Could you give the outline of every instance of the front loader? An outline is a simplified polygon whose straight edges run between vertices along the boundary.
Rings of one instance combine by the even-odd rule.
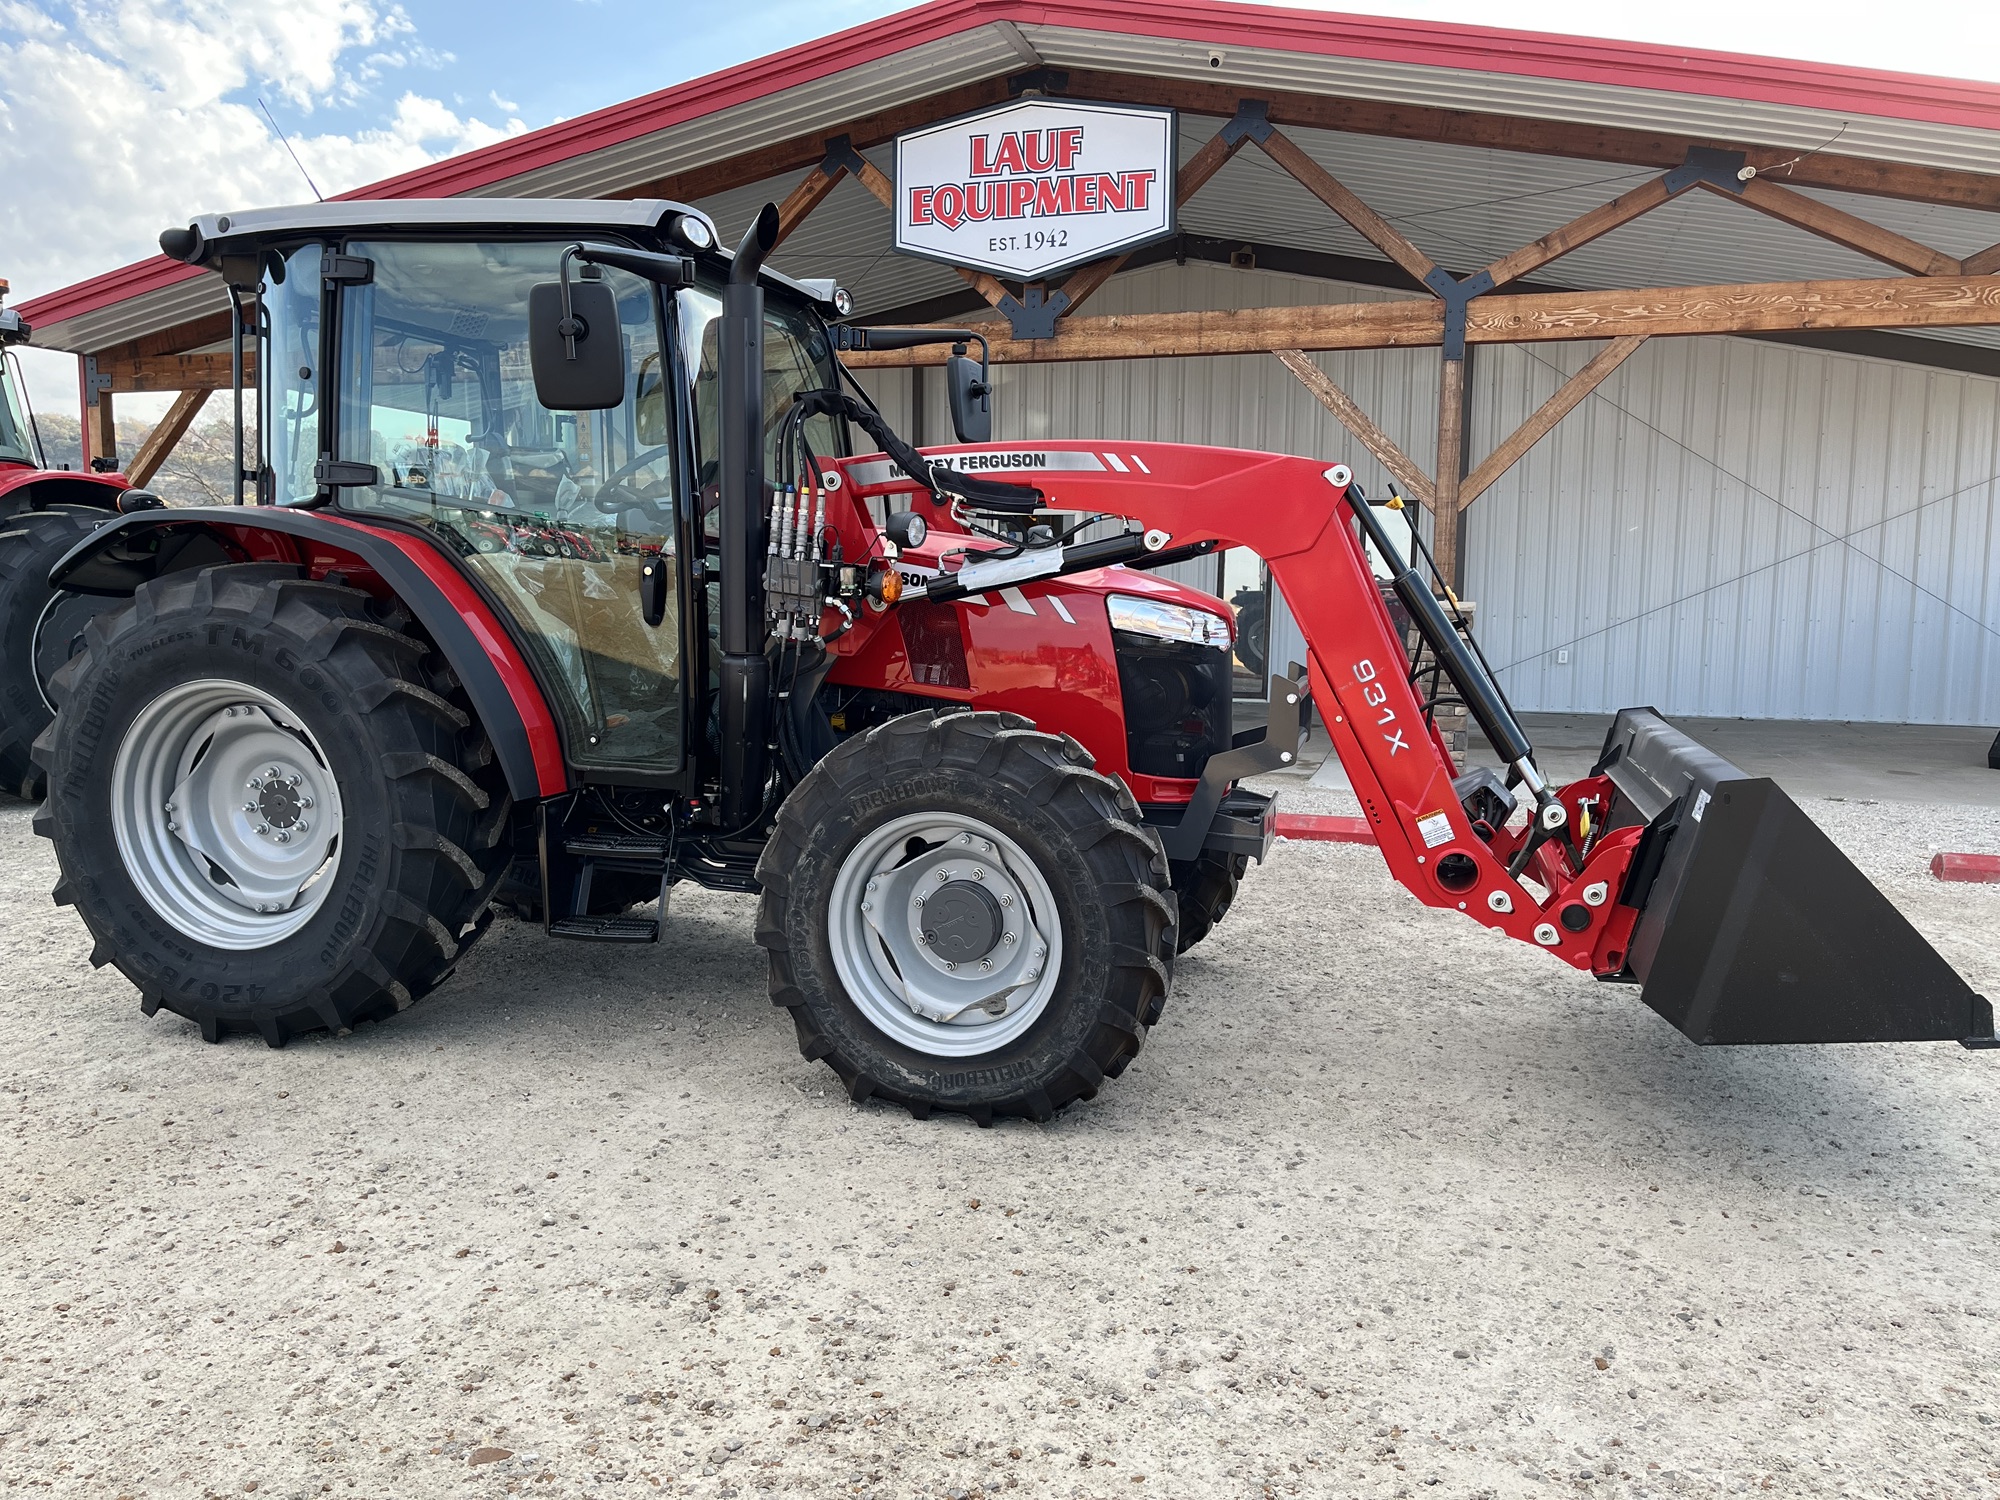
[[[1992,1040],[1992,1013],[1770,782],[1742,776],[1645,709],[1621,713],[1593,776],[1554,787],[1480,657],[1341,464],[1224,449],[1118,442],[993,443],[977,330],[852,327],[842,292],[767,269],[778,220],[767,208],[732,257],[699,212],[666,202],[349,202],[200,219],[161,238],[167,253],[223,275],[262,341],[253,505],[124,515],[60,561],[53,584],[131,605],[97,618],[53,684],[62,712],[37,745],[65,901],[153,1010],[271,1042],[390,1016],[436,987],[501,909],[572,941],[660,942],[674,882],[756,893],[773,999],[856,1100],[1042,1120],[1121,1073],[1163,1011],[1178,954],[1221,919],[1248,862],[1268,852],[1274,804],[1242,783],[1295,762],[1311,709],[1341,757],[1394,875],[1424,903],[1459,910],[1603,980],[1624,981],[1696,1041]],[[1255,550],[1296,612],[1309,659],[1273,675],[1262,729],[1232,729],[1229,608],[1156,570],[1231,545]],[[836,353],[943,342],[958,445],[918,452],[893,433]],[[1445,698],[1464,702],[1503,764],[1460,768],[1431,722]],[[1397,565],[1387,600],[1369,566],[1369,545]]]

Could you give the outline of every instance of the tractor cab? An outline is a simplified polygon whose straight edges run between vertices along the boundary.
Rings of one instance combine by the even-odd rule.
[[[530,658],[558,721],[566,760],[582,773],[668,788],[688,780],[687,726],[699,721],[720,556],[719,328],[728,264],[705,217],[658,204],[519,205],[513,222],[471,224],[462,204],[412,205],[413,222],[379,223],[380,213],[331,205],[198,220],[190,231],[256,308],[261,448],[249,465],[255,501],[421,531],[456,558]],[[592,265],[580,286],[603,311],[597,347],[614,351],[591,409],[552,409],[537,398],[530,313],[536,287],[558,285],[579,239],[674,265],[674,286],[613,266]],[[771,442],[795,395],[835,381],[819,292],[767,273],[762,416]],[[814,438],[829,457],[847,452],[841,424],[820,416]]]

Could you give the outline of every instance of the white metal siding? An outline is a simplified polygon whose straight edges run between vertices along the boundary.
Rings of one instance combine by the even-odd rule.
[[[1467,592],[1481,603],[1481,637],[1508,693],[1523,710],[1604,711],[1639,702],[1690,715],[1977,724],[2000,722],[2000,380],[1741,340],[1655,340],[1631,359],[1468,511]],[[1483,454],[1597,347],[1483,347],[1475,354],[1473,447]]]
[[[1737,339],[1662,339],[1644,347],[1467,512],[1467,596],[1478,601],[1481,640],[1522,710],[1599,712],[1645,702],[1682,715],[2000,724],[2000,380]],[[1001,367],[997,372],[996,438],[1092,437],[1209,443],[1348,460],[1370,489],[1386,488],[1387,476],[1272,357],[1262,356]],[[1390,299],[1397,293],[1201,263],[1157,266],[1114,279],[1090,305],[1102,313]],[[1319,362],[1423,467],[1434,460],[1437,352],[1413,350],[1324,354]],[[1472,454],[1481,457],[1594,353],[1598,345],[1483,346],[1474,352]],[[927,372],[928,442],[948,441],[942,375]],[[1284,610],[1273,623],[1272,661],[1301,659],[1303,643]],[[874,384],[906,411],[907,376],[885,372]]]

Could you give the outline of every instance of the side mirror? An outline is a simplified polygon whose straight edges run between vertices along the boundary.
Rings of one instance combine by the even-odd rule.
[[[959,351],[949,357],[946,367],[946,380],[950,414],[957,440],[962,444],[983,443],[992,440],[991,388],[982,365]]]
[[[627,367],[616,297],[605,283],[577,279],[567,283],[569,310],[565,315],[565,285],[555,281],[532,286],[528,306],[530,358],[538,402],[553,411],[592,411],[616,408],[624,401]]]

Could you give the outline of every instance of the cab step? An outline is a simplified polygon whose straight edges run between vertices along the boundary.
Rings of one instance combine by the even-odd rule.
[[[564,852],[572,857],[590,861],[600,866],[658,871],[666,868],[671,846],[666,839],[616,833],[591,831],[565,835],[562,841]]]
[[[606,916],[561,918],[550,924],[549,930],[554,936],[585,940],[627,943],[653,943],[658,941],[662,924],[657,918],[622,914]]]

